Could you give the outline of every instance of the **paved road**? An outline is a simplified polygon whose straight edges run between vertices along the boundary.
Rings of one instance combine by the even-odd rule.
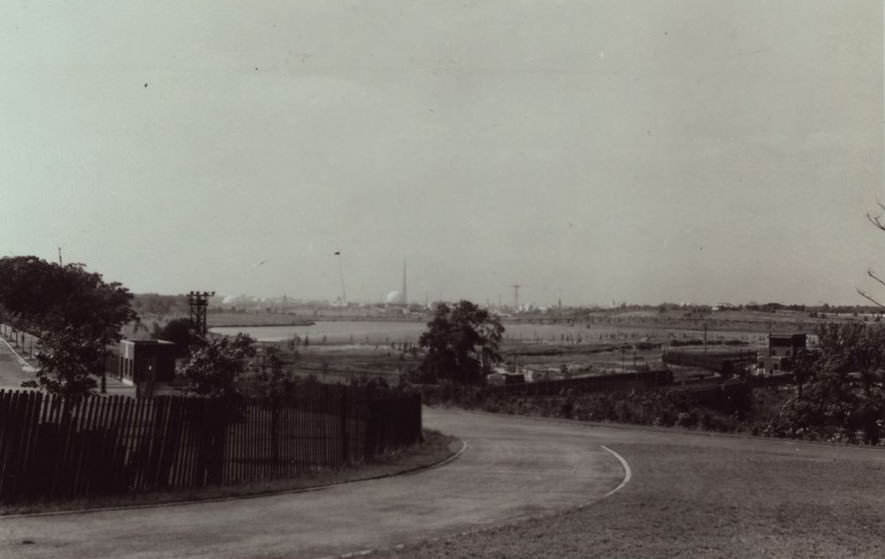
[[[799,527],[784,522],[783,513],[792,505],[846,515],[881,509],[876,498],[853,509],[841,502],[840,490],[857,497],[857,488],[814,487],[814,479],[832,467],[847,468],[861,485],[885,467],[885,454],[878,450],[628,427],[606,426],[426,409],[425,424],[463,438],[470,446],[460,459],[440,468],[413,475],[349,484],[314,492],[158,508],[35,517],[0,518],[0,558],[63,557],[165,558],[178,557],[325,557],[419,541],[438,535],[449,535],[589,503],[586,525],[598,526],[614,518],[628,524],[634,519],[642,525],[639,534],[656,527],[659,545],[645,555],[659,556],[661,549],[679,550],[680,540],[672,533],[674,509],[684,516],[697,509],[700,517],[687,522],[689,532],[708,530],[704,538],[692,540],[706,545],[730,538],[748,538],[763,530],[778,545]],[[624,489],[601,502],[594,502],[624,481],[625,469],[615,457],[602,449],[603,443],[633,462],[634,478]],[[756,504],[769,513],[761,526],[748,521]],[[721,523],[708,520],[725,516],[736,530],[723,536]],[[585,556],[587,543],[579,538],[570,555]],[[591,545],[614,542],[608,551],[618,552],[617,539],[603,538]],[[807,536],[798,535],[797,549],[808,549]],[[634,533],[638,529],[615,525],[606,529]],[[734,500],[751,503],[746,509],[726,504]],[[881,523],[881,515],[869,513],[865,521]],[[723,483],[722,474],[739,476],[736,482]],[[775,503],[762,496],[780,489]],[[551,531],[545,520],[540,531],[537,538]],[[705,546],[688,555],[704,556]],[[805,473],[795,479],[793,467]]]
[[[617,487],[624,478],[624,469],[615,457],[602,449],[593,432],[587,428],[511,417],[467,414],[454,411],[425,410],[425,425],[459,436],[470,445],[459,459],[441,468],[412,475],[355,483],[313,492],[219,502],[122,511],[19,518],[0,518],[0,557],[170,558],[175,557],[319,557],[412,542],[439,534],[449,534],[590,502]]]
[[[23,381],[35,379],[34,367],[23,359],[21,353],[25,353],[24,349],[17,355],[7,341],[0,337],[0,389],[20,389]],[[111,395],[118,395],[135,396],[134,386],[125,383],[112,376],[107,376],[106,381],[106,392]],[[31,363],[35,363],[35,359],[28,356]]]
[[[0,339],[0,388],[19,388],[22,382],[33,378],[33,373],[24,371],[20,359],[15,354],[4,340]]]

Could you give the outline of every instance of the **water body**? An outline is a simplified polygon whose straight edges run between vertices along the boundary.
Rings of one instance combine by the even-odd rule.
[[[309,326],[213,327],[210,331],[224,335],[247,334],[261,342],[276,342],[289,340],[296,336],[303,340],[308,337],[310,343],[351,344],[417,343],[419,337],[426,329],[426,323],[419,321],[355,321],[321,321]],[[623,327],[604,325],[593,325],[589,328],[583,323],[573,325],[557,324],[505,324],[505,339],[546,342],[591,342],[633,341],[654,338],[659,340],[673,338],[703,338],[704,330],[677,330],[666,328]],[[750,343],[763,343],[766,338],[765,334],[737,331],[710,331],[707,336],[711,340],[737,339]]]

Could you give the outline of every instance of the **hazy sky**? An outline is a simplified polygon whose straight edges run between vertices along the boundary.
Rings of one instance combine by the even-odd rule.
[[[192,289],[324,299],[340,296],[339,258],[350,300],[377,300],[400,286],[403,260],[408,259],[410,297],[513,301],[512,283],[521,283],[520,301],[573,304],[616,301],[863,303],[854,287],[875,288],[864,274],[869,266],[885,272],[885,233],[875,231],[863,217],[883,195],[883,17],[881,0],[676,1],[672,0],[427,2],[243,1],[39,2],[3,0],[0,47],[0,255],[34,254],[52,260],[60,244],[66,261],[78,261],[137,292],[181,293]]]

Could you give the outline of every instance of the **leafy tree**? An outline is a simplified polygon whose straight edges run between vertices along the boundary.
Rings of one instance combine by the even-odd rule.
[[[177,356],[182,357],[186,356],[192,346],[203,343],[203,340],[197,333],[196,327],[192,320],[188,318],[178,318],[170,321],[162,327],[155,325],[154,330],[151,335],[152,338],[170,341],[176,344],[177,348],[176,352]]]
[[[178,370],[189,382],[189,391],[195,394],[224,400],[236,404],[241,401],[242,397],[238,384],[240,376],[251,369],[251,360],[256,356],[255,340],[247,335],[239,334],[233,337],[216,337],[206,340],[206,344],[193,347],[187,360]]]
[[[92,390],[96,383],[87,376],[102,370],[105,348],[121,339],[120,328],[137,317],[131,306],[132,294],[118,282],[105,283],[100,274],[88,272],[82,264],[61,265],[47,262],[34,256],[0,257],[0,315],[17,328],[28,331],[40,339],[41,348],[38,358],[41,368],[36,381],[29,381],[27,385],[41,387],[49,392],[76,397]]]
[[[798,387],[796,395],[785,404],[780,416],[780,429],[788,433],[813,432],[828,436],[838,433],[851,438],[856,430],[862,430],[864,442],[878,444],[880,424],[885,417],[885,386],[883,382],[885,367],[885,329],[878,326],[867,326],[861,323],[835,324],[823,324],[818,330],[819,346],[817,351],[800,353],[795,361],[795,371]]]
[[[0,258],[0,304],[4,317],[13,319],[16,325],[41,337],[44,332],[62,330],[72,325],[83,335],[96,338],[109,343],[120,340],[120,327],[136,318],[136,314],[131,307],[132,294],[118,282],[105,283],[100,274],[88,272],[83,264],[68,264],[64,266],[47,262],[33,256]]]
[[[275,402],[290,394],[294,389],[297,379],[292,373],[292,366],[283,361],[281,350],[274,346],[266,346],[257,356],[254,366],[242,384],[246,385],[242,391],[248,395],[264,403]],[[299,353],[295,352],[293,356],[297,360]]]
[[[52,307],[53,303],[51,294],[55,290],[52,284],[54,279],[53,265],[34,256],[0,257],[0,311],[4,320],[21,329],[31,329]]]
[[[97,381],[92,374],[104,366],[105,347],[98,341],[73,327],[67,328],[45,332],[40,342],[41,349],[37,354],[37,360],[40,366],[36,374],[36,380],[25,381],[22,386],[31,387],[38,387],[50,393],[63,395],[73,401],[93,391],[97,385]]]
[[[419,337],[419,346],[427,351],[419,369],[422,380],[433,382],[447,380],[460,384],[481,384],[494,365],[502,360],[499,349],[504,329],[497,317],[468,300],[462,300],[453,306],[443,303],[437,304],[432,320],[427,323],[427,330]]]

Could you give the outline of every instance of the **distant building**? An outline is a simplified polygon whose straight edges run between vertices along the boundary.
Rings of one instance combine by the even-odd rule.
[[[769,334],[769,340],[768,357],[793,358],[799,351],[807,349],[807,334]]]
[[[791,371],[793,368],[793,361],[795,357],[799,352],[807,349],[808,339],[807,334],[801,333],[796,333],[792,334],[769,334],[767,355],[760,359],[756,369],[760,371],[768,374],[783,371]]]

